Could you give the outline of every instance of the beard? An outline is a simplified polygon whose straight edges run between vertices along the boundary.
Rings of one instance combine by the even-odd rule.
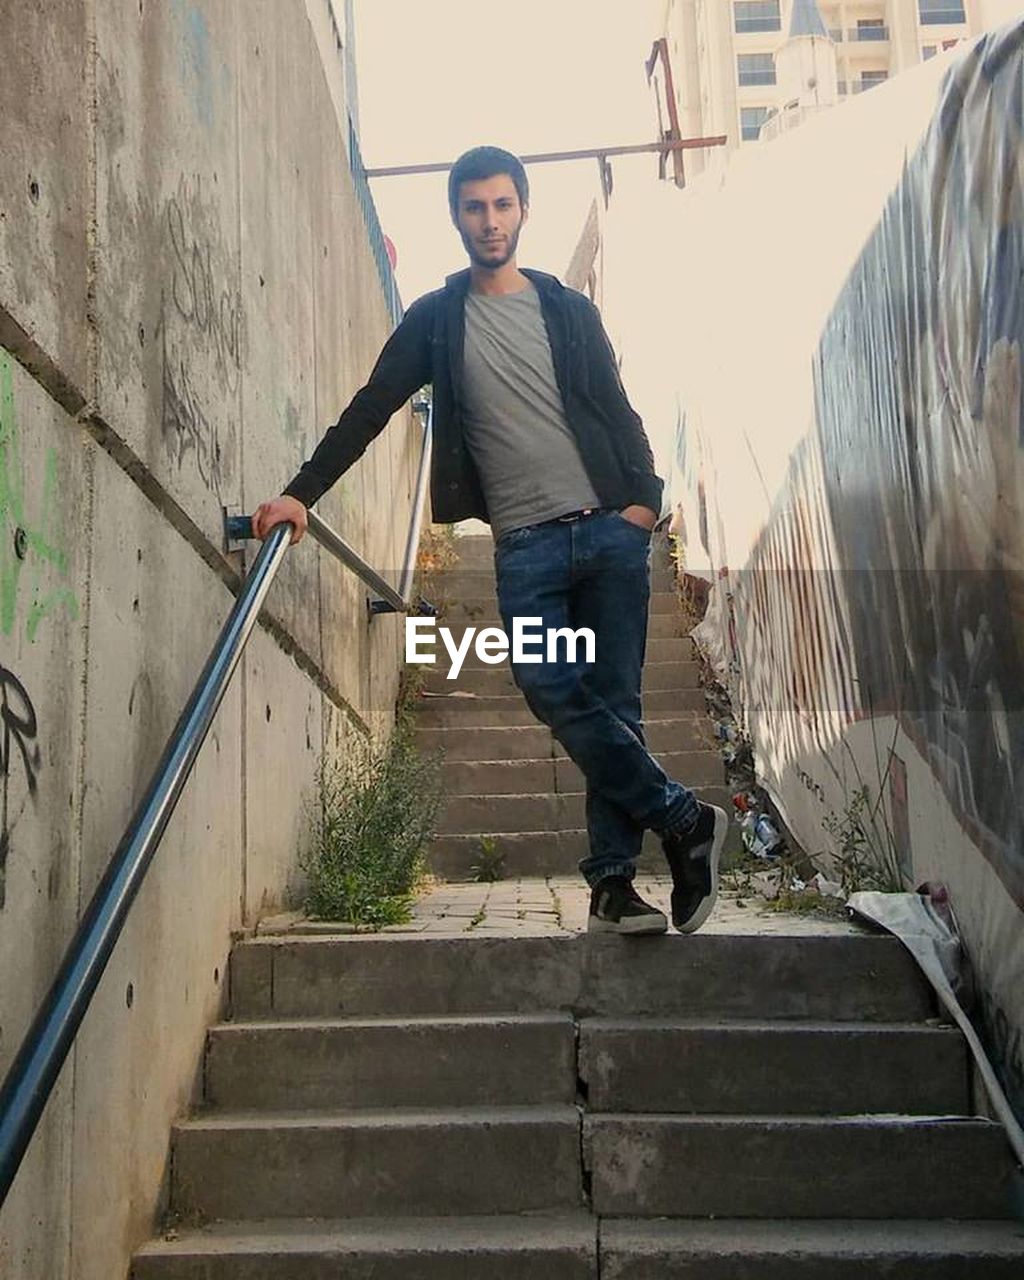
[[[522,219],[519,224],[509,236],[504,253],[499,257],[481,255],[477,247],[469,236],[459,227],[461,239],[472,264],[485,269],[495,270],[505,266],[516,254],[522,223]]]

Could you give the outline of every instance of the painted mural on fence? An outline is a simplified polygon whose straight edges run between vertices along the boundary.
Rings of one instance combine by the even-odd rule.
[[[858,715],[894,714],[925,756],[963,824],[1019,905],[1024,903],[1024,812],[1018,799],[1024,783],[1024,427],[1020,362],[1024,336],[1024,73],[1024,25],[980,41],[952,70],[942,89],[939,112],[836,304],[816,360],[816,403],[825,494],[838,549],[857,680]]]

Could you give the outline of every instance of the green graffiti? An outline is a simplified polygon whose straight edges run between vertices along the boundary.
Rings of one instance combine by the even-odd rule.
[[[17,622],[19,598],[29,597],[24,634],[33,643],[42,620],[63,606],[73,620],[78,617],[79,605],[74,593],[65,585],[50,586],[54,575],[66,578],[68,573],[67,556],[59,545],[56,450],[47,450],[41,491],[31,513],[24,489],[23,472],[15,406],[12,361],[6,353],[0,352],[0,634],[11,635]]]

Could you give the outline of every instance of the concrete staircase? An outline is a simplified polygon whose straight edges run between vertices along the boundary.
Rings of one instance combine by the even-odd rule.
[[[969,1060],[960,1032],[939,1022],[928,987],[898,941],[841,924],[766,934],[713,931],[689,937],[403,935],[262,937],[236,946],[230,968],[230,1020],[211,1029],[205,1056],[203,1109],[173,1132],[169,1203],[175,1228],[137,1253],[132,1280],[787,1280],[1018,1280],[1024,1273],[1024,1226],[1011,1218],[1019,1188],[1006,1137],[996,1124],[972,1115]],[[448,877],[465,876],[484,834],[495,836],[510,875],[570,873],[583,850],[581,779],[544,729],[534,725],[504,669],[470,669],[450,696],[426,700],[422,740],[444,740],[449,801],[433,862]],[[702,715],[695,665],[678,630],[665,566],[658,567],[646,705],[650,738],[668,769],[715,794],[724,779]],[[448,625],[497,621],[482,539],[449,580]]]
[[[497,938],[388,936],[259,938],[236,946],[231,965],[232,1021],[212,1028],[205,1061],[205,1107],[174,1131],[170,1194],[176,1229],[138,1252],[133,1280],[666,1280],[680,1276],[710,1280],[1017,1280],[1024,1271],[1024,1226],[1009,1219],[1014,1175],[1008,1146],[998,1125],[970,1116],[968,1062],[960,1033],[936,1021],[929,992],[898,942],[849,929],[829,935]]]
[[[430,866],[446,880],[464,879],[479,860],[481,836],[491,836],[508,876],[555,875],[573,872],[586,851],[584,779],[546,727],[536,721],[513,682],[506,664],[488,667],[471,652],[457,679],[447,679],[448,655],[438,646],[441,661],[428,671],[419,717],[418,741],[425,750],[443,749],[446,803],[430,853]],[[643,692],[648,744],[667,772],[712,801],[729,807],[722,760],[712,738],[691,641],[684,637],[665,542],[658,536],[652,554],[652,594]],[[492,539],[484,536],[460,538],[458,568],[439,576],[439,592],[444,608],[443,622],[459,640],[467,627],[501,626],[495,599]],[[664,865],[658,842],[649,832],[640,866]]]

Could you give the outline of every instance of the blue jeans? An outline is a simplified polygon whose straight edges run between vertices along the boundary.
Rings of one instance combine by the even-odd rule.
[[[650,592],[650,532],[613,512],[601,512],[569,522],[553,521],[505,532],[496,542],[495,559],[499,611],[511,642],[514,618],[540,618],[540,629],[589,627],[595,634],[594,663],[586,663],[582,644],[570,662],[564,640],[559,642],[556,662],[511,663],[513,677],[536,717],[546,724],[584,775],[589,852],[579,867],[591,887],[608,874],[633,877],[645,830],[686,830],[698,817],[694,793],[668,777],[645,746],[641,707],[641,685]],[[546,647],[532,650],[545,656]]]

